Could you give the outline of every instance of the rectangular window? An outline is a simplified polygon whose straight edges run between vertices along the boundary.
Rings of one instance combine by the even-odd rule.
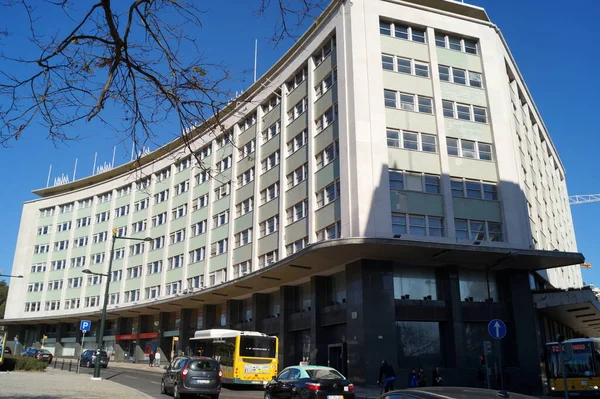
[[[251,167],[238,176],[237,181],[238,185],[238,189],[248,184],[253,181],[254,181],[254,167]]]
[[[168,270],[179,268],[183,266],[184,257],[183,253],[178,255],[170,257],[167,259],[168,265]]]
[[[292,122],[303,114],[304,114],[307,109],[308,104],[308,100],[306,96],[293,107],[293,108],[289,110],[287,114],[288,120],[288,124]]]
[[[174,187],[175,195],[180,195],[188,191],[189,189],[189,180],[187,180],[178,184]]]
[[[305,80],[306,80],[308,72],[307,67],[305,66],[294,75],[292,79],[287,82],[286,81],[286,85],[289,93],[290,92],[291,92],[296,88]]]
[[[215,201],[219,200],[223,198],[224,198],[230,194],[231,183],[229,182],[218,187],[214,190],[215,196]]]
[[[200,247],[189,252],[189,263],[191,264],[202,261],[205,259],[205,247]]]
[[[307,141],[307,130],[305,129],[291,140],[287,143],[288,156],[294,153],[306,145]]]
[[[239,217],[244,215],[252,211],[253,209],[253,197],[251,197],[244,200],[242,201],[236,205],[236,217]]]
[[[335,35],[333,38],[327,40],[327,41],[324,46],[320,49],[319,49],[315,55],[313,55],[313,59],[316,67],[320,65],[331,53],[334,48],[335,50],[336,42]]]
[[[263,159],[262,164],[262,173],[264,173],[270,170],[279,164],[280,159],[280,155],[279,150],[277,150]]]
[[[150,199],[148,197],[134,203],[134,212],[137,212],[145,209],[148,208]]]
[[[193,236],[197,236],[206,233],[207,229],[207,220],[204,220],[199,222],[192,225],[192,234]]]
[[[280,104],[281,98],[281,94],[279,90],[278,90],[262,105],[262,109],[264,114],[265,114],[269,112],[275,108],[276,106]]]
[[[167,213],[165,212],[162,213],[157,215],[152,218],[152,227],[156,227],[165,223],[166,223],[167,219]]]
[[[259,268],[263,268],[272,264],[276,263],[278,260],[278,250],[273,250],[275,251],[271,251],[259,256]]]
[[[279,195],[279,184],[280,183],[276,182],[262,191],[261,192],[261,204],[263,205],[268,202],[278,197]]]
[[[186,230],[185,228],[176,231],[170,234],[169,239],[170,245],[172,245],[184,241],[186,237]]]
[[[223,239],[218,241],[211,244],[211,257],[217,256],[226,253],[228,249],[228,241],[227,239]]]
[[[316,232],[316,240],[318,241],[331,240],[341,238],[341,223],[342,222],[338,221],[328,226],[323,229]]]
[[[337,180],[325,186],[325,187],[320,190],[316,192],[317,207],[321,208],[330,203],[336,200],[340,195],[340,182],[341,181]]]
[[[229,223],[229,209],[225,211],[214,215],[213,220],[213,228],[219,227]]]
[[[89,226],[91,223],[91,217],[90,216],[86,217],[80,218],[76,220],[76,227],[79,228]]]
[[[287,216],[287,224],[290,224],[300,220],[306,217],[308,213],[308,200],[303,200],[292,206],[292,207],[288,208],[286,212]]]
[[[492,149],[492,145],[487,143],[482,143],[468,140],[452,138],[447,137],[447,147],[448,155],[475,159],[491,161],[493,160]]]
[[[163,268],[163,264],[162,260],[158,260],[160,261],[155,261],[147,264],[147,275],[156,274],[161,273]]]
[[[497,222],[479,221],[475,220],[455,219],[456,237],[462,239],[468,239],[478,241],[487,241],[502,242],[503,240],[502,224]]]
[[[477,41],[457,37],[441,33],[436,33],[436,46],[441,47],[472,54],[478,54],[478,46]]]
[[[248,143],[244,144],[240,150],[239,149],[240,154],[240,158],[244,158],[247,157],[255,152],[256,139],[251,139]]]
[[[308,237],[305,237],[301,239],[293,242],[293,243],[287,245],[286,247],[286,251],[288,256],[300,251],[305,248],[308,244]]]
[[[240,247],[251,243],[252,237],[252,230],[251,228],[243,230],[235,235],[235,248]]]
[[[279,223],[279,219],[278,215],[276,215],[264,221],[259,224],[260,232],[260,237],[263,237],[276,232],[277,230],[278,232]]]
[[[157,204],[167,201],[169,197],[169,190],[167,189],[154,195],[154,199],[156,205]]]
[[[408,40],[420,43],[426,43],[426,29],[420,28],[404,25],[400,23],[393,22],[380,21],[380,34],[406,40]]]
[[[295,170],[291,173],[287,175],[287,188],[289,189],[294,187],[306,180],[308,173],[308,164],[305,164]]]
[[[338,115],[338,108],[337,104],[335,104],[327,110],[317,119],[315,121],[316,130],[317,134],[324,130],[329,126],[337,119]]]
[[[387,107],[396,108],[397,106],[397,92],[392,90],[389,90],[385,89],[384,92],[384,98],[385,106]]]
[[[209,200],[209,196],[208,194],[204,194],[193,201],[193,211],[204,208],[204,207],[208,206]]]
[[[398,213],[392,213],[392,230],[395,235],[408,234],[413,235],[443,237],[443,218],[425,215],[418,215]]]
[[[320,169],[332,162],[339,157],[339,142],[340,141],[336,140],[322,151],[316,155],[316,165],[317,169]]]
[[[262,142],[265,143],[273,138],[281,132],[281,121],[277,121],[277,122],[268,127],[262,134]]]

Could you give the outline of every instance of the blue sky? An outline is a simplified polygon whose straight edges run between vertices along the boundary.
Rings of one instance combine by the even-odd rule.
[[[600,105],[596,93],[600,92],[600,83],[596,71],[600,62],[600,53],[597,49],[597,36],[600,32],[595,17],[600,11],[600,3],[595,0],[582,0],[572,3],[566,3],[555,0],[466,0],[469,4],[485,7],[493,22],[499,26],[505,37],[534,98],[567,171],[567,180],[570,194],[600,193],[599,168],[594,166],[600,142],[600,133],[594,119]],[[30,190],[45,187],[50,164],[53,178],[63,173],[72,177],[75,159],[78,159],[77,177],[82,177],[91,175],[95,152],[98,152],[98,163],[110,162],[114,145],[118,144],[115,134],[96,124],[91,124],[79,133],[87,137],[81,141],[55,146],[45,139],[47,133],[42,129],[31,129],[19,142],[13,142],[11,148],[0,148],[0,169],[4,174],[4,194],[0,199],[0,213],[4,227],[0,231],[0,270],[7,274],[12,266],[19,225],[22,203],[35,198]],[[231,87],[233,91],[245,89],[252,81],[254,38],[259,39],[259,75],[277,60],[291,44],[290,40],[274,48],[270,40],[273,27],[272,20],[256,17],[252,11],[259,0],[229,0],[225,2],[212,2],[203,19],[203,26],[198,35],[205,58],[221,61],[241,73]],[[600,202],[573,206],[572,211],[579,249],[592,264],[600,257],[600,248],[595,242],[598,229],[594,222],[600,219]],[[0,51],[10,54],[27,47],[24,39],[17,36],[0,43]],[[583,272],[585,282],[600,284],[600,264]],[[129,161],[131,148],[128,143],[117,148],[116,165]],[[18,21],[20,17],[11,10],[2,9],[1,31],[9,21]],[[165,141],[172,137],[173,130],[165,126]],[[56,19],[49,19],[40,22],[56,26]]]

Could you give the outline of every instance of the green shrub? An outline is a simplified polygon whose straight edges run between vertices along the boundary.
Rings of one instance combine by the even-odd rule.
[[[15,355],[4,355],[3,362],[4,363],[0,366],[0,370],[7,371],[44,371],[48,365],[46,363],[40,360],[30,357],[21,356]]]

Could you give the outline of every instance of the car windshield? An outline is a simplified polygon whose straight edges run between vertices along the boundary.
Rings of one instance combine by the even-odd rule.
[[[306,369],[307,374],[308,374],[311,379],[342,379],[344,378],[337,370],[333,369],[321,368],[323,369]]]
[[[50,352],[48,350],[42,349],[38,351],[40,352],[38,353],[45,354],[50,354]]]
[[[218,367],[218,366],[217,362],[208,360],[192,360],[188,367],[188,369],[192,370],[193,371],[217,371]]]

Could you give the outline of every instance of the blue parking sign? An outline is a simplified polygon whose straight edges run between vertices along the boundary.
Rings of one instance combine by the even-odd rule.
[[[91,321],[87,320],[81,320],[80,325],[80,330],[83,331],[90,331],[91,327]]]

